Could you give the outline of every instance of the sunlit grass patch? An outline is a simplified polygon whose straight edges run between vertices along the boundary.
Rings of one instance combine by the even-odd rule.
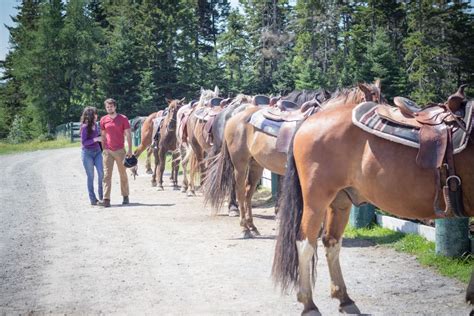
[[[368,240],[380,245],[391,247],[397,251],[404,252],[414,255],[421,264],[425,266],[431,267],[438,271],[442,275],[457,279],[465,283],[469,281],[474,264],[474,255],[468,254],[461,258],[450,258],[435,254],[435,243],[431,242],[420,236],[412,234],[404,234],[374,225],[373,227],[357,229],[347,226],[344,237],[347,238],[355,238]]]
[[[0,155],[7,154],[15,153],[32,151],[49,149],[53,149],[71,147],[80,147],[80,142],[75,142],[71,143],[70,139],[61,137],[54,140],[40,141],[42,140],[34,140],[22,143],[16,144],[12,144],[5,142],[0,142]]]

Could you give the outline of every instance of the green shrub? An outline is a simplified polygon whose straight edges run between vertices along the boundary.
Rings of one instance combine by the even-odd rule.
[[[17,116],[16,114],[12,123],[10,131],[7,137],[7,141],[12,144],[17,144],[25,142],[28,138],[27,135],[24,130],[25,129],[25,125],[23,117],[17,114]]]

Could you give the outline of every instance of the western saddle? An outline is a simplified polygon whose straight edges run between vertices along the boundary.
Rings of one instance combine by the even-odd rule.
[[[299,106],[293,102],[286,100],[279,100],[274,107],[270,107],[263,112],[264,117],[271,120],[276,121],[283,121],[290,122],[299,121],[304,119],[313,113],[315,109],[320,107],[320,103],[315,99],[308,101]]]
[[[467,131],[469,122],[463,122],[461,113],[462,105],[466,103],[464,92],[466,85],[462,85],[455,94],[451,95],[445,104],[430,104],[424,108],[418,107],[415,102],[403,97],[394,97],[395,107],[383,104],[377,106],[377,115],[393,123],[419,130],[419,148],[416,160],[417,165],[423,168],[435,170],[436,192],[434,206],[436,217],[442,218],[451,215],[461,217],[466,216],[462,200],[461,181],[460,177],[455,174],[452,137],[455,130],[460,129]],[[446,207],[444,211],[439,208],[439,195],[440,183]]]

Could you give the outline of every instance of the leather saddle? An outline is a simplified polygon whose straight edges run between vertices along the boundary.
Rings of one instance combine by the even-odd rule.
[[[256,106],[262,106],[269,105],[270,103],[270,99],[268,96],[262,95],[255,95],[252,100],[252,104]]]
[[[276,137],[276,150],[279,152],[287,153],[292,139],[297,127],[298,123],[306,118],[320,109],[318,100],[313,100],[306,102],[300,107],[294,103],[289,101],[284,100],[277,102],[275,107],[267,107],[254,113],[251,117],[249,121],[250,124],[268,134]]]
[[[418,148],[416,163],[421,168],[434,170],[436,192],[434,204],[434,209],[436,217],[456,216],[461,217],[465,215],[462,199],[461,180],[455,173],[454,160],[453,156],[458,145],[456,140],[461,137],[461,147],[466,145],[472,128],[472,121],[473,109],[472,105],[467,103],[464,93],[465,84],[457,92],[449,97],[447,102],[443,104],[430,104],[423,108],[418,107],[415,102],[399,96],[394,99],[395,107],[386,104],[370,105],[370,103],[362,103],[353,110],[353,123],[366,131],[380,137],[392,140],[409,146]],[[440,183],[442,188],[445,206],[445,211],[439,208],[439,197]],[[406,136],[411,134],[416,134],[417,139],[413,143]],[[399,141],[403,136],[405,140]]]
[[[280,100],[276,103],[276,107],[270,107],[264,110],[263,114],[265,118],[275,121],[284,121],[289,122],[300,121],[304,119],[313,113],[316,108],[320,107],[320,103],[315,99],[303,103],[305,104],[299,106],[293,102],[286,100]]]

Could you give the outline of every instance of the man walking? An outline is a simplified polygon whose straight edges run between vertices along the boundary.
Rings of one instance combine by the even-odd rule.
[[[129,187],[126,169],[123,163],[125,157],[130,157],[132,154],[132,148],[130,124],[126,116],[116,112],[116,100],[109,98],[104,103],[107,114],[100,121],[101,133],[103,149],[104,175],[103,181],[104,185],[104,207],[110,207],[111,181],[114,162],[116,162],[120,177],[121,193],[123,197],[123,203],[124,205],[129,203]],[[125,136],[127,140],[128,152],[125,151],[124,144]]]

